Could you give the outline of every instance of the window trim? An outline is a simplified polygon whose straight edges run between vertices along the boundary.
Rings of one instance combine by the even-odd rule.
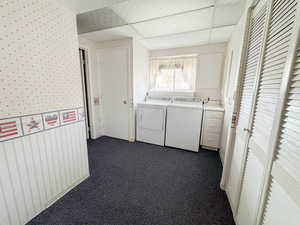
[[[154,60],[178,59],[183,58],[190,58],[194,57],[196,60],[195,71],[195,75],[194,86],[193,90],[176,90],[176,89],[171,91],[151,89],[151,83],[149,82],[148,91],[149,95],[152,96],[171,96],[169,97],[176,96],[186,96],[190,97],[191,96],[195,96],[197,85],[198,75],[197,77],[198,72],[199,54],[188,54],[186,55],[179,55],[161,56],[149,57],[149,80],[150,82],[151,78],[151,61]],[[176,83],[172,84],[175,85],[175,84]]]

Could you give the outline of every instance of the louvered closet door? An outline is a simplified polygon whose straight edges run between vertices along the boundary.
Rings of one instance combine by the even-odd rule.
[[[285,106],[284,116],[282,120],[280,137],[272,170],[272,180],[269,189],[269,194],[263,222],[264,225],[280,225],[284,224],[293,225],[300,225],[300,41],[299,39],[298,44],[296,59],[289,89],[287,102]]]
[[[251,111],[251,107],[253,103],[253,95],[255,87],[255,82],[257,78],[257,73],[259,64],[259,60],[261,52],[264,33],[265,26],[266,22],[266,6],[265,1],[261,1],[255,8],[252,12],[250,23],[248,42],[245,67],[244,71],[241,94],[240,110],[239,115],[237,127],[237,134],[235,142],[235,147],[230,172],[229,179],[227,185],[228,194],[231,205],[234,211],[236,210],[238,201],[242,175],[244,170],[243,164],[243,160],[246,150],[246,145],[249,138],[249,134],[244,130],[249,128],[249,124]]]
[[[238,213],[238,221],[240,225],[254,225],[257,215],[257,210],[260,200],[268,150],[270,149],[270,141],[274,119],[276,112],[276,107],[278,102],[283,74],[287,61],[288,52],[291,42],[292,30],[295,23],[296,10],[297,6],[297,0],[273,0],[271,7],[270,22],[265,45],[265,49],[260,76],[258,92],[255,108],[255,112],[248,149],[248,155],[245,172],[243,180],[242,189]]]

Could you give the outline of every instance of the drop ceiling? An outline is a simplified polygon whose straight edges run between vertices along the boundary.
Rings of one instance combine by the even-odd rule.
[[[113,5],[113,4],[120,3],[127,0],[56,0],[59,4],[63,5],[71,10],[77,14],[83,13],[89,11]]]
[[[243,11],[245,0],[101,0],[93,1],[95,0],[84,1],[87,4],[81,9],[80,4],[84,5],[82,1],[77,0],[59,0],[70,5],[77,13],[78,29],[80,37],[99,42],[110,40],[124,39],[130,37],[140,40],[148,49],[158,49],[180,47],[204,44],[224,42],[228,41]]]

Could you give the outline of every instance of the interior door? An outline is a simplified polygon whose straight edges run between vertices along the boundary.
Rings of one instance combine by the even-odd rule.
[[[288,61],[287,66],[291,69],[290,76],[284,76],[283,81],[288,87],[281,92],[284,93],[285,103],[282,107],[281,117],[278,138],[280,139],[274,147],[273,156],[269,172],[269,179],[265,181],[265,195],[262,199],[261,210],[259,216],[258,225],[261,221],[263,225],[279,225],[283,224],[298,225],[300,220],[300,175],[299,171],[300,165],[300,109],[300,34],[300,9],[299,5],[300,1],[298,0],[298,19],[295,25],[298,34],[294,33],[291,41],[293,45],[297,45],[297,47],[291,49],[289,56],[296,52],[294,60]],[[284,79],[288,79],[290,82],[285,83]],[[289,67],[290,63],[292,63],[294,67]],[[283,96],[281,93],[281,100]]]
[[[113,48],[108,48],[99,50],[97,55],[99,72],[100,76],[102,115],[102,119],[103,129],[104,135],[125,140],[129,140],[129,127],[130,113],[129,90],[129,49],[125,47],[115,47]]]
[[[258,92],[254,107],[254,115],[250,130],[250,137],[247,150],[248,154],[242,186],[237,220],[239,224],[256,224],[259,203],[261,198],[262,190],[267,163],[267,159],[270,152],[270,144],[275,137],[276,125],[274,128],[275,118],[279,111],[277,106],[280,95],[284,75],[287,67],[288,57],[291,53],[290,48],[297,10],[297,0],[276,0],[268,2],[270,3],[269,23],[262,60],[257,91]],[[293,224],[288,222],[285,224]],[[296,125],[296,122],[291,123]]]
[[[259,61],[261,56],[262,46],[264,36],[266,21],[266,6],[265,1],[261,1],[252,11],[250,21],[250,25],[248,37],[247,52],[245,61],[244,70],[240,95],[240,101],[238,119],[234,149],[231,167],[229,176],[227,189],[228,191],[229,200],[233,209],[234,215],[238,207],[242,179],[245,168],[245,161],[247,153],[247,147],[250,135],[249,131],[253,117],[253,105],[256,89],[256,85],[258,78]]]

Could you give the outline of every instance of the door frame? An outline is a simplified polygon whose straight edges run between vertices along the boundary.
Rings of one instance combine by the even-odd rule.
[[[79,45],[78,51],[79,49],[79,54],[80,54],[80,50],[86,51],[85,52],[85,57],[86,55],[85,62],[86,65],[85,70],[86,68],[85,78],[83,77],[84,75],[82,72],[81,59],[80,61],[81,56],[79,55],[79,60],[81,75],[82,92],[86,91],[83,93],[83,104],[86,115],[87,113],[87,117],[86,120],[85,118],[87,139],[95,139],[95,133],[93,123],[94,125],[94,120],[92,104],[92,97],[91,91],[92,93],[91,86],[91,77],[90,73],[91,69],[91,63],[90,65],[91,59],[90,50],[89,48],[85,46]]]
[[[236,84],[234,94],[233,111],[231,117],[235,120],[233,117],[239,113],[240,109],[241,96],[241,92],[238,88],[242,85],[244,70],[245,72],[245,63],[247,55],[247,51],[249,36],[249,30],[252,8],[251,10],[251,7],[247,9],[246,23],[245,24],[246,27],[243,34],[243,38],[241,52],[238,54],[241,55],[239,64],[239,68],[238,75],[236,78]],[[227,140],[227,144],[225,152],[223,169],[221,181],[220,185],[222,189],[226,190],[227,189],[227,185],[230,174],[230,172],[234,150],[234,146],[236,135],[236,124],[231,124],[231,128],[230,128]]]

